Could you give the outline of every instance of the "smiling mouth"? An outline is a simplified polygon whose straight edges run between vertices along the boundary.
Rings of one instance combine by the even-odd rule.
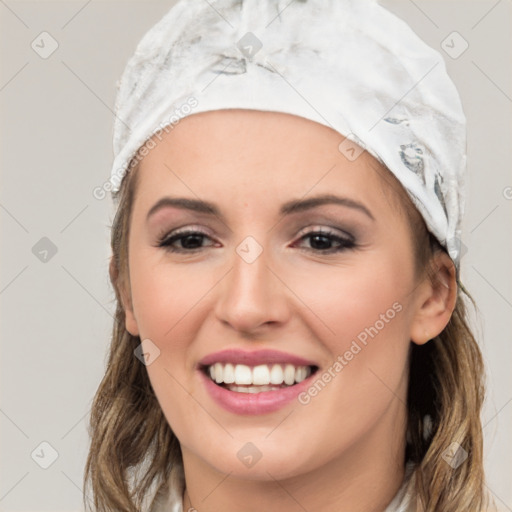
[[[258,393],[268,391],[274,391],[293,386],[301,382],[315,373],[319,368],[315,366],[298,366],[291,364],[266,364],[251,366],[241,364],[223,363],[217,362],[216,364],[201,367],[202,371],[217,385],[234,392],[249,393]]]

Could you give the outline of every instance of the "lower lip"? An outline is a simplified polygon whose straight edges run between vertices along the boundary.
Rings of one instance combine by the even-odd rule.
[[[302,382],[276,390],[253,393],[234,392],[213,382],[203,371],[198,370],[207,390],[216,403],[225,409],[233,413],[238,414],[255,415],[269,413],[280,409],[293,401],[301,392],[305,391],[310,384],[311,379],[316,373],[311,375]]]

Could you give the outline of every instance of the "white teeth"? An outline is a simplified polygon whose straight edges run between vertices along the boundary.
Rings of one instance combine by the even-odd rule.
[[[231,391],[246,393],[257,393],[261,392],[278,390],[282,388],[279,386],[245,386],[227,385],[226,387]]]
[[[289,385],[293,385],[295,382],[295,368],[293,365],[287,364],[285,367],[284,376],[284,380],[285,384]]]
[[[227,384],[230,384],[235,382],[235,370],[233,365],[229,363],[227,363],[224,367],[223,378],[223,382]]]
[[[283,383],[284,379],[283,369],[282,369],[281,365],[275,364],[274,364],[271,369],[270,374],[270,383],[278,385]]]
[[[260,365],[253,368],[252,384],[259,385],[267,385],[270,381],[270,373],[269,369],[267,365]]]
[[[207,372],[212,380],[218,384],[225,383],[230,390],[251,393],[266,391],[273,389],[279,389],[283,384],[289,386],[301,382],[311,374],[311,368],[308,366],[295,366],[291,364],[287,364],[283,365],[279,364],[268,365],[264,364],[253,367],[241,364],[234,365],[230,363],[216,363],[208,367]]]
[[[251,368],[245,365],[235,365],[235,382],[237,385],[241,385],[245,384],[248,385],[252,384],[252,373]]]
[[[297,367],[295,371],[295,380],[297,383],[301,382],[310,375],[311,371],[309,367]]]
[[[216,383],[222,383],[223,381],[223,365],[220,363],[215,363],[214,368],[215,375],[215,379]]]

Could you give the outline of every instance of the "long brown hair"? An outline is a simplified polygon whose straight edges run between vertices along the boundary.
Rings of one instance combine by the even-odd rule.
[[[129,512],[139,512],[158,488],[164,489],[172,470],[184,475],[180,445],[165,418],[150,383],[146,368],[133,354],[141,340],[125,330],[125,315],[121,302],[121,290],[129,292],[128,241],[130,220],[137,184],[138,164],[128,172],[114,198],[118,205],[111,231],[112,255],[110,277],[116,296],[116,312],[106,372],[95,395],[90,416],[89,431],[91,442],[84,474],[84,500],[87,511],[88,487],[92,490],[93,511],[102,512],[118,510]],[[487,496],[484,489],[483,440],[480,416],[484,395],[484,367],[480,349],[468,325],[465,298],[473,300],[458,280],[456,305],[449,322],[441,334],[424,345],[411,344],[409,380],[407,403],[408,414],[408,442],[406,448],[406,459],[416,463],[412,483],[419,510],[426,512],[486,512]],[[443,249],[428,231],[422,218],[401,186],[387,169],[387,175],[398,193],[400,206],[409,219],[416,249],[416,268],[435,279],[435,273],[431,263],[435,252]],[[462,464],[454,463],[453,450],[460,450],[454,455],[468,454]]]

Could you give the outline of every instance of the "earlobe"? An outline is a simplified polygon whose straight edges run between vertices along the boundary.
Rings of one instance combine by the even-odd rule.
[[[139,336],[139,332],[137,323],[132,308],[128,308],[124,307],[125,313],[125,327],[128,332],[133,336]]]
[[[448,323],[455,308],[457,297],[457,285],[455,267],[449,256],[444,251],[439,251],[434,255],[433,268],[436,269],[432,281],[426,277],[425,283],[421,287],[418,297],[417,309],[411,328],[411,341],[419,345],[423,345],[440,334]]]
[[[125,313],[125,329],[133,336],[138,336],[139,334],[138,326],[134,315],[132,303],[130,295],[125,288],[125,283],[119,278],[119,274],[113,258],[112,256],[109,267],[110,278],[116,292],[117,297],[121,304]]]

